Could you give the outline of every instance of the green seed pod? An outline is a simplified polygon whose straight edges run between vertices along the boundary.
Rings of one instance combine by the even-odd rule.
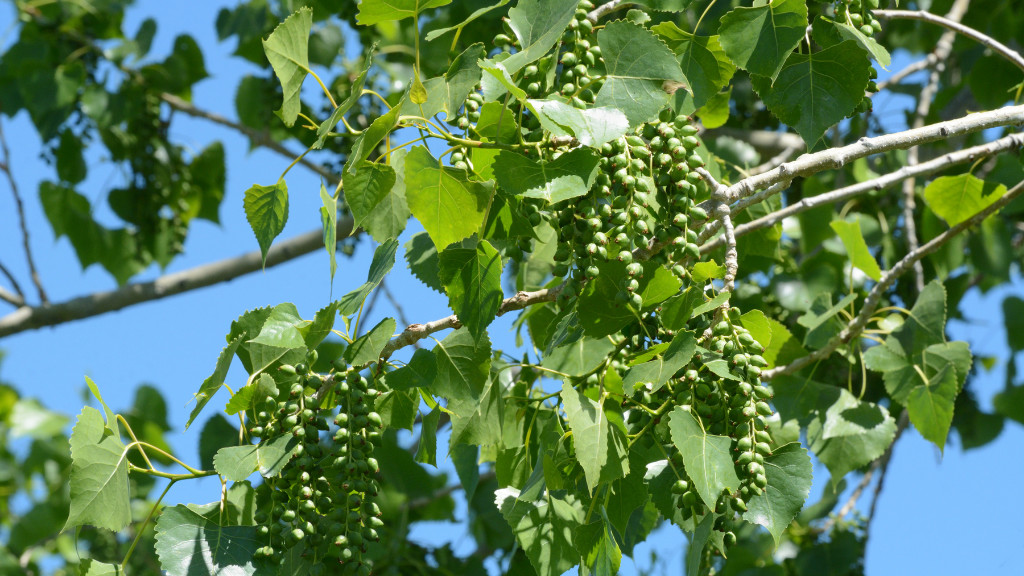
[[[771,408],[767,403],[763,401],[756,402],[756,411],[758,415],[765,416],[770,416],[773,412]]]
[[[763,442],[759,442],[755,444],[755,452],[763,456],[767,456],[771,455],[771,448],[769,444]]]
[[[753,442],[749,436],[745,436],[747,437],[742,437],[737,440],[735,450],[739,452],[745,452],[750,451],[753,445]]]
[[[753,462],[754,456],[754,452],[743,452],[737,459],[736,464],[741,467],[746,466]]]
[[[707,215],[706,211],[698,206],[696,206],[690,209],[690,217],[697,220],[707,220]]]
[[[688,491],[689,485],[686,480],[680,479],[673,484],[671,489],[672,493],[677,495],[682,494]]]

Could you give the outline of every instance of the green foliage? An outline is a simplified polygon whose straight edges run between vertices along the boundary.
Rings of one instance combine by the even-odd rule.
[[[366,0],[338,5],[249,2],[221,12],[215,25],[221,39],[235,37],[238,55],[261,69],[241,81],[235,100],[239,128],[257,145],[318,150],[335,191],[322,184],[318,209],[332,283],[337,267],[339,214],[378,243],[364,283],[306,319],[293,303],[250,310],[233,321],[211,375],[199,386],[188,428],[222,386],[232,395],[200,433],[200,469],[171,453],[164,399],[145,387],[127,412],[86,408],[65,440],[66,419],[0,388],[0,432],[48,446],[10,468],[39,466],[54,497],[10,523],[0,571],[61,528],[78,528],[88,543],[79,573],[121,573],[141,565],[170,574],[485,573],[484,560],[511,574],[615,574],[659,523],[672,522],[687,533],[686,573],[850,574],[862,559],[867,524],[829,516],[850,473],[887,464],[887,452],[907,421],[942,451],[955,428],[965,448],[996,438],[1006,419],[1020,421],[1021,387],[1010,380],[986,415],[968,391],[974,359],[966,343],[947,341],[946,326],[972,285],[986,291],[1006,281],[1021,252],[1014,220],[1022,208],[1002,200],[1024,172],[1009,155],[978,170],[951,166],[924,187],[917,245],[938,238],[943,245],[928,255],[913,253],[901,200],[877,182],[832,206],[803,210],[820,193],[894,173],[907,157],[871,146],[886,123],[864,118],[877,87],[871,61],[890,66],[890,50],[933,49],[894,19],[884,32],[872,12],[877,2],[649,0],[611,17],[588,0],[521,0],[484,6],[447,0]],[[132,38],[121,33],[121,3],[100,11],[59,3],[20,9],[18,35],[0,62],[0,96],[7,116],[24,109],[48,147],[55,175],[38,192],[55,237],[68,238],[83,268],[98,262],[122,284],[154,262],[166,267],[179,252],[194,218],[216,221],[224,189],[224,148],[216,143],[194,154],[170,140],[165,107],[207,117],[190,107],[191,89],[208,75],[202,51],[190,36],[179,36],[165,60],[147,57],[157,24],[147,20]],[[372,305],[394,265],[410,216],[423,228],[404,244],[404,258],[416,279],[447,298],[452,317],[416,318],[400,334],[397,320],[376,315]],[[458,558],[446,546],[420,546],[407,539],[411,525],[455,519],[454,481],[434,469],[451,459],[480,557]],[[244,211],[265,259],[289,218],[288,172],[272,186],[253,185],[244,195]],[[96,222],[97,199],[83,190],[94,136],[112,162],[124,164],[131,184],[105,194],[116,224]],[[162,505],[148,497],[157,476],[174,482],[214,475],[236,483],[211,505]],[[772,170],[794,151],[753,142],[756,135],[778,136],[792,129],[818,155]],[[832,475],[823,501],[808,509],[814,455]],[[963,101],[944,75],[933,117],[961,115],[952,103]],[[493,327],[498,314],[516,314],[517,349],[505,348]],[[1019,298],[1004,301],[1010,349],[1020,350]],[[1004,213],[950,239],[944,232],[998,203]],[[859,141],[873,158],[865,161],[825,147]],[[994,57],[956,47],[957,58],[990,70]],[[993,139],[977,128],[956,136],[964,149]],[[364,55],[349,63],[342,46],[361,42]],[[228,370],[236,357],[247,374],[229,384]],[[974,79],[978,101],[1002,101]],[[312,73],[322,91],[302,94],[303,81]],[[63,494],[61,470],[69,470],[70,497]],[[784,206],[796,218],[769,218]],[[408,352],[427,336],[437,344]]]

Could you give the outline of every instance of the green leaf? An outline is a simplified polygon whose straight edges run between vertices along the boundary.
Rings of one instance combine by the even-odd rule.
[[[767,108],[783,122],[792,127],[804,140],[810,149],[830,127],[853,113],[862,99],[869,80],[870,62],[860,55],[852,42],[845,42],[810,54],[791,54],[776,77],[751,77],[752,84]]]
[[[437,406],[423,417],[420,429],[420,437],[418,446],[414,458],[417,462],[429,464],[436,467],[437,435],[437,430],[441,413],[441,407]]]
[[[993,397],[993,406],[998,414],[1014,420],[1024,425],[1024,386],[1010,386]]]
[[[769,4],[765,3],[754,7],[737,7],[722,17],[719,26],[720,42],[724,51],[736,66],[757,75],[768,77],[775,80],[792,52],[804,37],[808,22],[807,4],[802,0],[775,0]]]
[[[837,483],[849,472],[868,464],[882,455],[892,442],[896,431],[896,422],[883,406],[859,400],[845,389],[794,376],[780,376],[772,380],[775,404],[783,420],[796,420],[807,429],[807,440],[809,448],[830,471],[833,485]]]
[[[427,10],[449,4],[452,0],[360,0],[359,5],[359,10],[356,16],[356,22],[361,26],[369,26],[383,22],[392,21],[415,17]]]
[[[580,555],[574,543],[576,529],[582,524],[585,512],[581,504],[574,496],[563,491],[543,491],[537,500],[520,500],[518,491],[513,488],[502,488],[495,492],[495,504],[507,522],[538,576],[559,576],[579,563]]]
[[[595,339],[585,338],[554,349],[544,356],[541,365],[546,368],[557,371],[572,377],[577,377],[589,373],[600,365],[614,348],[614,344],[608,338],[599,338]]]
[[[263,186],[255,184],[245,192],[244,201],[244,208],[247,219],[256,237],[261,249],[263,264],[265,268],[267,254],[273,241],[283,230],[287,221],[289,208],[287,184],[283,179],[271,186]]]
[[[195,396],[196,406],[192,411],[184,428],[187,430],[201,411],[223,384],[235,352],[242,340],[241,336],[233,339],[221,352],[218,358],[214,372],[203,382]]]
[[[385,318],[365,334],[353,341],[351,345],[346,348],[344,356],[351,366],[362,366],[378,360],[383,349],[395,332],[397,324],[394,318]]]
[[[155,550],[160,560],[160,567],[170,576],[188,576],[226,574],[251,576],[257,571],[253,563],[256,549],[264,545],[255,526],[221,526],[184,505],[163,508],[155,527]]]
[[[447,120],[454,121],[459,110],[468,96],[481,81],[481,69],[478,63],[487,55],[483,43],[477,43],[470,46],[455,58],[443,77],[431,78],[425,84],[425,89],[428,93],[429,97],[421,108],[421,116],[429,118],[443,111]]]
[[[753,497],[747,503],[748,509],[742,517],[749,522],[766,527],[774,539],[777,547],[781,541],[782,534],[796,516],[805,503],[811,487],[813,466],[806,450],[798,443],[791,443],[774,449],[772,454],[765,458],[764,467],[769,483],[761,494]]]
[[[881,277],[881,271],[877,262],[870,252],[862,234],[859,217],[852,221],[834,220],[829,224],[840,238],[850,258],[851,264],[862,271],[873,280],[878,281]]]
[[[848,40],[855,42],[886,70],[891,63],[891,57],[888,51],[874,39],[865,35],[858,29],[845,23],[830,20],[822,15],[815,20],[813,28],[814,39],[825,48]]]
[[[557,136],[572,136],[583,145],[593,148],[599,148],[603,143],[618,139],[629,130],[629,120],[623,112],[613,107],[592,108],[581,110],[558,100],[526,100],[527,105],[535,114],[543,127]]]
[[[519,42],[519,50],[505,61],[505,68],[513,74],[545,55],[560,39],[563,32],[572,20],[578,3],[576,0],[519,0],[516,6],[508,11],[508,24]]]
[[[503,443],[502,431],[505,401],[502,395],[506,383],[501,381],[491,368],[493,373],[487,380],[477,399],[472,401],[460,400],[449,402],[448,408],[451,413],[452,425],[450,447],[460,444],[497,446]]]
[[[420,232],[413,235],[405,246],[405,258],[411,272],[426,286],[440,293],[444,293],[444,288],[438,275],[439,265],[439,255],[436,247],[426,232]]]
[[[473,335],[480,336],[494,319],[503,299],[501,285],[502,261],[498,252],[485,240],[481,240],[473,247],[452,246],[441,252],[439,260],[439,275],[449,297],[449,306]]]
[[[597,38],[605,61],[606,79],[596,97],[595,105],[599,107],[606,106],[619,109],[626,113],[630,126],[634,127],[654,118],[664,108],[672,94],[681,87],[687,90],[686,79],[674,54],[664,42],[645,28],[627,21],[610,22],[598,33]]]
[[[681,70],[693,95],[685,95],[684,99],[691,98],[690,107],[694,110],[703,106],[725,86],[729,83],[736,69],[728,59],[719,42],[719,36],[696,36],[681,29],[673,22],[669,21],[654,26],[650,29],[661,38],[678,57]],[[680,102],[680,93],[677,91],[676,101]],[[675,108],[679,112],[681,107],[677,104]]]
[[[943,451],[953,417],[954,404],[959,388],[956,371],[952,364],[946,364],[938,373],[930,377],[927,383],[916,387],[910,391],[907,401],[907,409],[911,421],[924,438],[934,443]]]
[[[491,11],[507,4],[511,0],[499,0],[497,3],[477,9],[464,20],[458,24],[450,27],[432,30],[426,34],[425,39],[429,42],[452,31],[458,30],[460,31],[481,16]]]
[[[268,396],[277,396],[278,390],[274,378],[266,373],[261,373],[258,379],[254,382],[243,387],[235,392],[225,406],[225,414],[234,415],[244,410],[250,410],[254,405],[254,400],[261,400]]]
[[[652,386],[651,392],[657,391],[674,376],[674,374],[688,364],[696,351],[696,338],[692,332],[682,331],[675,335],[663,355],[658,355],[655,359],[633,366],[626,374],[623,379],[624,388],[627,395],[632,394],[635,384],[647,383]]]
[[[994,202],[1007,192],[1004,185],[982,180],[970,174],[962,174],[955,176],[942,176],[933,181],[924,189],[924,199],[930,209],[952,227],[968,219]]]
[[[1002,308],[1007,338],[1007,343],[1011,351],[1015,353],[1024,349],[1024,299],[1016,296],[1007,296],[1002,303]]]
[[[356,138],[346,160],[343,174],[349,172],[356,173],[377,146],[397,125],[401,111],[406,101],[405,96],[398,102],[389,111],[378,117]]]
[[[686,574],[695,576],[701,573],[700,568],[704,556],[703,552],[709,541],[714,524],[715,517],[714,514],[706,514],[696,527],[687,547],[686,558]]]
[[[214,467],[219,474],[232,481],[239,482],[244,480],[258,469],[258,450],[256,445],[246,445],[244,446],[230,446],[219,449],[213,459]]]
[[[329,193],[321,181],[320,195],[323,205],[320,209],[320,213],[323,232],[323,241],[330,260],[330,275],[332,286],[336,268],[337,226],[337,199]]]
[[[427,389],[431,392],[449,400],[449,409],[454,409],[451,403],[460,403],[473,404],[478,403],[488,379],[491,360],[491,347],[485,333],[476,339],[465,327],[454,331],[436,345],[433,351],[436,362],[437,376]]]
[[[70,446],[72,462],[70,476],[70,510],[64,529],[87,524],[117,532],[125,528],[131,520],[127,451],[125,445],[108,427],[99,411],[91,407],[84,407],[70,436]]]
[[[669,425],[672,441],[680,453],[687,473],[705,504],[713,509],[719,495],[723,490],[736,491],[740,483],[731,454],[731,438],[707,434],[698,422],[688,410],[678,406],[673,409],[669,417]]]
[[[611,527],[605,520],[599,520],[590,524],[578,526],[575,531],[575,545],[582,558],[582,563],[588,573],[597,576],[613,576],[619,573],[622,554]]]
[[[357,312],[371,292],[376,288],[393,267],[398,243],[394,238],[383,243],[376,248],[371,263],[366,282],[356,289],[342,297],[339,301],[338,312],[344,316],[349,316]]]
[[[622,280],[626,277],[625,264],[617,261],[597,264],[600,274],[594,281],[588,282],[579,298],[579,321],[586,334],[593,337],[603,337],[613,334],[634,320],[639,319],[639,312],[633,308],[632,304],[616,299]],[[643,276],[639,280],[639,288],[636,292],[640,294],[643,300],[642,306],[645,311],[653,308],[658,304],[678,292],[681,283],[672,273],[654,262],[643,262]]]
[[[395,390],[408,390],[413,388],[430,386],[437,374],[437,360],[430,351],[423,349],[417,349],[408,363],[404,366],[386,374],[385,378],[389,387]]]
[[[465,171],[441,166],[425,146],[415,146],[408,154],[405,161],[406,194],[411,212],[423,225],[438,249],[442,250],[451,244],[466,238],[478,231],[483,223],[492,192],[488,186],[480,182],[470,181]]]
[[[721,292],[706,302],[696,306],[692,309],[691,317],[695,317],[706,313],[716,309],[728,302],[731,296],[731,292]]]
[[[724,278],[727,269],[713,260],[699,262],[693,265],[691,272],[692,282],[697,285],[702,285],[711,279],[719,279]]]
[[[362,94],[368,72],[373,62],[373,58],[376,51],[376,44],[372,44],[363,59],[364,64],[359,76],[351,83],[351,90],[347,98],[338,104],[327,120],[318,127],[316,140],[312,147],[316,149],[322,148],[329,134],[341,120],[344,116],[358,101]]]
[[[309,326],[304,338],[304,343],[307,350],[314,350],[323,342],[326,337],[330,335],[336,319],[339,306],[339,302],[335,301],[317,311],[312,322]]]
[[[287,127],[293,126],[301,108],[301,86],[306,75],[310,72],[308,58],[308,44],[312,22],[312,8],[302,8],[280,23],[268,38],[262,42],[264,51],[282,86],[284,96],[282,108],[277,112]]]
[[[747,329],[757,342],[759,344],[767,350],[772,342],[773,330],[769,318],[760,310],[755,309],[745,313],[741,316],[741,323],[743,327]]]
[[[84,558],[81,562],[79,572],[80,576],[119,576],[123,573],[120,564],[111,564],[98,561],[88,558]],[[16,559],[15,560],[15,565],[18,565]]]
[[[375,404],[375,411],[379,413],[386,428],[402,428],[413,431],[420,400],[419,392],[413,390],[409,391],[399,390],[390,390],[377,397]]]
[[[276,476],[281,473],[284,467],[294,455],[295,448],[299,445],[299,440],[290,434],[283,434],[262,442],[256,447],[257,468],[262,476],[267,478]]]
[[[47,409],[37,400],[33,398],[22,398],[15,403],[9,414],[5,419],[12,438],[27,437],[38,440],[45,440],[58,435],[63,436],[64,429],[69,420],[67,416]]]
[[[596,402],[585,396],[566,381],[563,385],[560,396],[567,416],[575,447],[576,457],[584,471],[588,486],[591,492],[600,484],[624,477],[629,472],[628,449],[624,428],[614,425],[611,419],[617,419],[621,423],[621,414],[605,411],[605,396]]]
[[[561,156],[550,162],[536,162],[517,153],[505,150],[499,153],[494,162],[494,174],[499,186],[507,192],[516,196],[542,199],[552,204],[573,198],[586,195],[592,187],[598,171],[598,156],[588,148],[578,148]]]

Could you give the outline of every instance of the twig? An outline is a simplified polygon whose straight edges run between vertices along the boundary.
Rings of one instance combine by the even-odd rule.
[[[41,303],[48,304],[48,298],[43,286],[31,251],[29,233],[22,199],[11,170],[10,161],[10,153],[2,127],[0,122],[0,149],[3,157],[0,161],[0,168],[4,173],[9,183],[15,202],[22,239],[23,247],[27,261],[31,279],[37,290]]]
[[[919,128],[923,126],[930,110],[935,95],[938,91],[942,73],[945,71],[946,61],[952,51],[956,31],[948,30],[940,38],[933,52],[935,56],[935,65],[931,72],[928,82],[920,93],[912,127]],[[916,203],[916,179],[911,177],[903,181],[903,218],[908,250],[912,252],[918,248],[919,242],[917,235],[915,215]],[[952,22],[960,22],[971,0],[956,0],[946,17]],[[921,261],[916,261],[913,267],[916,291],[920,293],[924,288],[924,270]],[[919,163],[919,147],[913,147],[908,150],[907,165],[912,166]]]
[[[0,337],[25,331],[95,316],[140,303],[159,299],[234,279],[243,275],[263,269],[261,252],[255,251],[237,257],[199,266],[179,272],[165,275],[150,282],[129,284],[116,290],[91,294],[60,303],[33,307],[24,307],[0,318]],[[323,247],[323,231],[315,230],[275,244],[267,254],[266,267],[270,267],[286,262]],[[337,238],[341,239],[358,234],[360,230],[354,230],[351,216],[338,221]]]
[[[761,164],[754,167],[746,171],[746,175],[750,176],[760,174],[768,171],[777,167],[788,160],[804,146],[791,146],[784,149],[776,155]]]
[[[450,328],[458,328],[463,326],[455,314],[443,318],[425,323],[410,324],[402,333],[392,339],[384,348],[381,353],[381,359],[387,359],[397,350],[410,345],[436,332]],[[514,296],[503,300],[497,312],[498,317],[508,312],[522,309],[533,304],[554,301],[565,284],[555,288],[538,290],[532,292],[520,291]]]
[[[875,489],[870,512],[867,520],[869,524],[874,513],[875,507],[893,451],[895,445],[909,424],[908,412],[904,409],[899,420],[892,440],[883,455],[873,461],[848,499],[835,515],[827,520],[822,527],[822,532],[827,533],[838,520],[844,518],[853,510],[864,491],[870,484],[876,471],[880,470],[878,483]]]
[[[877,83],[877,91],[872,94],[878,94],[890,86],[899,83],[905,78],[915,73],[925,69],[935,64],[935,52],[928,54],[926,58],[915,62],[909,65],[900,71],[893,74],[886,80]]]
[[[167,93],[161,93],[159,97],[172,108],[193,117],[202,118],[237,131],[247,137],[254,146],[264,147],[292,160],[300,156],[272,139],[268,135],[214,113],[197,108],[192,104],[174,95]],[[340,177],[323,167],[303,157],[297,162],[325,179],[328,183],[336,184],[340,181]]]
[[[806,198],[758,219],[741,225],[736,228],[735,235],[741,237],[754,231],[772,226],[786,218],[826,204],[840,202],[864,193],[882,190],[909,177],[928,175],[955,165],[1024,146],[1024,134],[1018,133],[998,139],[987,144],[953,152],[926,162],[912,166],[906,165],[898,170],[875,179],[859,183],[826,193]],[[725,240],[721,235],[701,245],[701,253],[708,253],[723,245]]]
[[[596,24],[601,17],[608,14],[634,5],[634,2],[626,2],[623,0],[611,0],[611,1],[596,7],[590,12],[587,15],[588,20],[590,20],[592,24]]]
[[[403,326],[409,326],[410,324],[400,301],[393,294],[388,287],[385,279],[381,281],[379,288],[394,310],[398,320]],[[418,349],[420,347],[418,342],[414,342],[413,346]]]
[[[462,483],[458,483],[440,489],[427,496],[413,499],[408,501],[404,507],[409,510],[413,510],[424,507],[442,498],[449,496],[453,493],[463,489]],[[492,470],[479,475],[479,482],[483,483],[495,478],[496,473]]]
[[[10,292],[4,288],[0,287],[0,299],[9,303],[17,307],[25,305],[25,300],[16,294]]]
[[[23,305],[24,303],[24,293],[16,279],[7,267],[0,262],[0,272],[7,278],[15,292],[13,296],[18,298]]]
[[[800,150],[804,148],[805,144],[802,138],[796,134],[789,132],[776,132],[764,130],[746,130],[728,127],[722,127],[709,130],[706,135],[713,136],[728,136],[745,142],[764,154],[776,155],[790,148]]]
[[[986,218],[1008,204],[1024,191],[1024,181],[1015,186],[1000,198],[968,219],[952,227],[922,246],[917,250],[908,254],[881,277],[869,293],[859,314],[837,335],[830,339],[825,346],[786,365],[764,371],[761,375],[762,380],[769,380],[778,375],[794,373],[806,366],[829,356],[840,346],[859,336],[870,320],[883,295],[895,282],[899,277],[910,269],[914,263],[935,251],[951,239],[971,227],[979,224]]]
[[[1017,67],[1024,71],[1024,58],[1017,52],[994,39],[972,28],[946,18],[923,11],[889,10],[873,10],[873,15],[881,18],[917,20],[939,25],[976,41],[1011,61]]]
[[[724,236],[726,244],[725,266],[726,271],[723,291],[732,292],[735,286],[735,279],[738,272],[738,254],[735,233],[729,206],[726,200],[728,191],[726,187],[720,183],[703,167],[698,167],[694,169],[712,190],[711,194],[712,200],[717,202],[713,216],[718,218],[724,230]]]

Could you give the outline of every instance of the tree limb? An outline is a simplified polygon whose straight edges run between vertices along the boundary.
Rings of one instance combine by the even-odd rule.
[[[612,0],[595,8],[587,14],[587,18],[594,24],[596,24],[600,18],[612,12],[630,7],[635,4],[632,2],[624,2],[624,0]]]
[[[25,331],[95,316],[144,302],[156,300],[234,279],[243,275],[263,269],[261,251],[253,251],[241,256],[199,266],[183,271],[165,275],[150,282],[129,284],[116,290],[96,293],[76,298],[60,303],[30,307],[26,306],[0,318],[0,338]],[[323,246],[323,231],[315,230],[275,244],[271,248],[267,254],[266,267],[270,267],[286,262],[313,251]],[[360,233],[354,229],[352,217],[345,217],[338,221],[337,236],[339,240]]]
[[[1017,52],[994,39],[974,29],[944,17],[938,16],[925,11],[889,10],[875,10],[871,13],[877,17],[895,19],[908,19],[917,20],[939,25],[976,41],[1004,57],[1024,72],[1024,58]]]
[[[0,262],[0,271],[8,280],[10,282],[15,293],[11,294],[5,290],[5,292],[10,296],[2,298],[15,306],[20,306],[25,305],[24,294],[17,280],[2,262]]]
[[[1000,198],[968,219],[952,227],[922,246],[917,250],[908,254],[883,275],[867,296],[860,312],[839,334],[831,338],[825,346],[786,365],[766,370],[761,373],[762,380],[769,380],[778,375],[793,373],[810,364],[828,357],[840,346],[856,338],[868,324],[883,295],[896,281],[900,276],[906,272],[919,260],[938,249],[951,239],[971,227],[979,224],[985,219],[1009,203],[1024,192],[1024,181],[1015,186]]]
[[[736,236],[740,237],[760,229],[772,226],[786,218],[826,204],[840,202],[867,192],[880,191],[906,178],[931,174],[965,162],[970,162],[983,157],[1024,146],[1024,134],[1018,133],[998,139],[987,144],[953,152],[926,162],[915,165],[906,165],[898,170],[875,179],[855,184],[830,192],[806,198],[760,218],[738,226],[735,232]],[[701,253],[708,253],[723,245],[724,239],[721,235],[701,245]]]

